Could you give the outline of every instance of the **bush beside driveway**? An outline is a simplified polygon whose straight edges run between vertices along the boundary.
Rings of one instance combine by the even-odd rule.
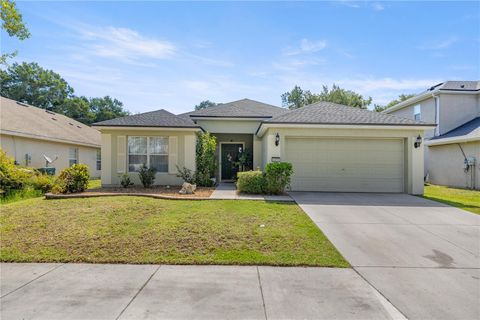
[[[215,264],[309,266],[348,267],[347,263],[325,236],[296,204],[259,201],[216,200],[208,201],[172,201],[129,196],[125,197],[52,200],[31,199],[2,206],[0,217],[2,240],[0,259],[5,262],[65,262],[195,264]]]

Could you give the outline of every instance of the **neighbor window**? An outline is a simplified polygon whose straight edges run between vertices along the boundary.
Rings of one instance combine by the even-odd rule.
[[[72,166],[74,164],[78,164],[78,148],[69,148],[69,166]]]
[[[414,119],[418,121],[422,120],[421,119],[421,105],[417,105],[415,106],[414,107]]]
[[[168,172],[168,137],[128,137],[128,168],[129,172],[138,172],[143,164],[149,167],[155,168],[157,172]]]
[[[101,170],[101,151],[99,150],[97,150],[96,155],[96,170]]]

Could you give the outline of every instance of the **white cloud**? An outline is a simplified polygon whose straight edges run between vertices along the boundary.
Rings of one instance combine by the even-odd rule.
[[[326,48],[328,43],[324,40],[320,40],[314,41],[304,38],[305,39],[301,39],[299,47],[295,48],[289,48],[284,51],[284,55],[290,56],[302,54],[313,53],[320,51]]]
[[[136,31],[126,28],[118,28],[112,26],[87,30],[83,29],[79,31],[85,40],[89,42],[94,54],[102,57],[115,58],[123,60],[132,60],[140,58],[164,59],[172,57],[177,50],[174,44],[168,41],[145,37]]]
[[[385,7],[382,3],[376,2],[374,3],[371,4],[371,5],[373,9],[373,10],[378,11],[382,11],[386,8]]]
[[[426,50],[438,50],[447,49],[449,48],[459,40],[455,37],[450,37],[445,39],[434,41],[428,41],[418,47],[419,49]]]

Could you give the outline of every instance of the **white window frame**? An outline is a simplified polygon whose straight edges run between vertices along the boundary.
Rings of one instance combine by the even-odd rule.
[[[421,106],[420,104],[413,106],[414,120],[419,121],[421,121]],[[418,115],[418,119],[417,117]]]
[[[131,154],[129,150],[129,139],[132,138],[145,138],[147,139],[146,146],[146,151],[147,161],[146,165],[149,169],[150,167],[150,156],[153,155],[166,155],[167,157],[167,167],[166,171],[157,171],[157,173],[168,173],[169,171],[168,157],[169,155],[169,137],[167,136],[127,136],[127,169],[129,173],[134,173],[138,171],[130,171],[130,163],[129,159],[130,159],[129,155],[146,155],[144,154]],[[152,138],[163,138],[166,140],[167,146],[167,152],[165,153],[150,153],[150,139]]]
[[[96,155],[96,170],[101,170],[101,150],[97,150]]]
[[[74,164],[78,164],[79,162],[79,148],[74,147],[70,147],[68,153],[69,167],[70,167]],[[74,150],[75,150],[75,158],[72,158],[71,155],[71,151]],[[73,164],[72,162],[73,160]]]

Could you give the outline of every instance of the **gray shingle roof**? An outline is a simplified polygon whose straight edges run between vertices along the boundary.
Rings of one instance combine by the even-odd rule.
[[[200,110],[182,114],[182,116],[199,117],[218,117],[251,118],[270,118],[279,115],[288,111],[287,109],[278,107],[249,99],[243,99],[237,101],[226,103]]]
[[[159,127],[182,128],[200,128],[193,121],[185,117],[175,115],[165,110],[161,109],[156,111],[148,112],[114,119],[98,122],[93,124],[93,126],[114,126],[137,127]]]
[[[396,116],[347,106],[328,102],[319,102],[304,107],[287,112],[283,114],[264,121],[264,123],[319,124],[334,124],[339,125],[343,124],[352,125],[407,125],[414,126],[431,125],[426,123]]]
[[[429,140],[436,140],[448,138],[457,138],[462,137],[467,138],[472,137],[479,137],[480,139],[480,116],[444,134],[433,138]]]
[[[458,91],[476,91],[480,90],[480,81],[445,81],[439,88],[439,90]]]
[[[18,135],[31,137],[37,139],[59,141],[72,144],[87,145],[95,147],[100,147],[101,141],[101,135],[99,131],[75,120],[60,114],[2,97],[0,97],[0,129],[2,133],[16,136]]]

